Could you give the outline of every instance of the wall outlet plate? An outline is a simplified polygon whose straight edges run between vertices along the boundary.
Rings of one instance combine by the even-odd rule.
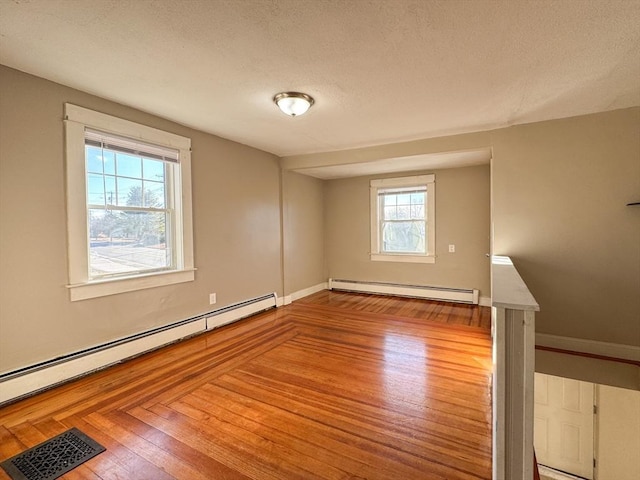
[[[216,293],[210,293],[209,297],[209,301],[211,305],[215,304],[217,300],[216,297]]]

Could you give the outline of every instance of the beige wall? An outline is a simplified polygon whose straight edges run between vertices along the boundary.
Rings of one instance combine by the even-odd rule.
[[[512,256],[519,271],[541,306],[535,330],[542,333],[629,345],[640,345],[640,207],[626,207],[627,202],[640,201],[640,107],[517,126],[499,130],[358,149],[284,158],[282,163],[286,169],[299,169],[363,162],[404,156],[487,147],[493,147],[493,157],[491,170],[494,253]],[[330,276],[369,280],[434,281],[434,277],[425,274],[425,266],[396,264],[374,265],[367,261],[368,208],[366,199],[351,192],[350,188],[365,189],[367,179],[328,181],[325,201],[326,231],[326,256]],[[350,232],[353,237],[343,249],[340,229]],[[439,236],[437,240],[439,250],[450,241]],[[439,276],[440,283],[450,278]]]
[[[0,66],[0,244],[0,373],[193,316],[238,301],[275,291],[282,295],[280,204],[280,171],[277,157],[270,154],[207,134],[53,83]],[[194,240],[196,281],[188,283],[70,303],[67,290],[66,228],[62,115],[64,101],[192,138],[192,165]],[[217,292],[218,303],[215,307],[208,305],[209,292]]]
[[[640,391],[640,368],[630,363],[614,362],[596,358],[535,349],[535,371],[541,373],[589,382]]]
[[[585,116],[512,127],[494,132],[492,138],[494,152],[492,167],[494,237],[494,253],[510,256],[541,307],[536,319],[536,331],[546,333],[623,344],[640,345],[640,207],[626,207],[627,202],[640,201],[640,107]]]
[[[597,397],[598,413],[596,420],[597,478],[601,480],[637,480],[640,476],[640,392],[607,386],[597,385]]]
[[[328,277],[477,288],[489,296],[488,265],[483,255],[489,249],[489,167],[475,167],[437,171],[437,264],[411,265],[369,261],[368,177],[323,182],[284,171],[282,192],[278,159],[270,154],[185,127],[15,70],[0,67],[0,320],[0,373],[209,311],[208,293],[218,293],[218,307],[268,292],[289,293],[314,285]],[[542,309],[536,320],[538,332],[640,346],[640,207],[625,207],[628,202],[640,200],[640,107],[485,132],[342,152],[282,159],[284,169],[366,161],[399,156],[493,146],[494,154],[491,171],[495,253],[511,255]],[[194,247],[197,270],[196,282],[71,303],[68,299],[62,111],[65,101],[193,138],[193,170]],[[445,251],[449,242],[458,245],[455,255]]]
[[[323,212],[324,182],[318,179],[293,172],[282,171],[283,199],[283,223],[284,233],[283,237],[284,259],[284,291],[286,295],[326,282],[327,278],[324,265],[324,217]]]
[[[360,177],[327,181],[325,192],[325,239],[327,264],[329,277],[349,280],[376,281],[460,288],[479,288],[482,296],[490,296],[489,261],[485,255],[489,250],[490,214],[490,165],[430,171],[436,175],[436,264],[418,264],[370,261],[370,241],[369,179],[382,177]],[[448,244],[456,244],[456,253],[448,253]],[[412,174],[402,173],[383,177],[407,176]]]

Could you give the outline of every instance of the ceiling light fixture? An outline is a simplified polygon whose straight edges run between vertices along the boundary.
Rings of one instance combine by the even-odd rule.
[[[282,112],[290,116],[296,116],[304,114],[315,102],[313,98],[307,94],[296,92],[283,92],[275,95],[273,99],[274,103],[279,107]]]

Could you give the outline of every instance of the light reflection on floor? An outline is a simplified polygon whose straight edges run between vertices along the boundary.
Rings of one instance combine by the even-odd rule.
[[[425,341],[419,338],[389,333],[384,337],[384,355],[383,382],[384,390],[389,401],[399,401],[405,403],[424,405],[427,399],[426,391],[427,385],[426,356],[426,348]]]

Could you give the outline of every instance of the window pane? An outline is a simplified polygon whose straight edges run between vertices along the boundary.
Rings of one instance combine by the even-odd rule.
[[[163,212],[126,211],[122,212],[107,210],[89,209],[90,231],[90,277],[95,278],[108,275],[142,272],[150,270],[159,270],[171,268],[171,251],[167,248],[166,235],[168,228],[168,214]]]
[[[383,211],[384,219],[385,220],[393,220],[397,219],[397,208],[394,206],[385,206]]]
[[[136,178],[142,178],[142,158],[119,153],[116,155],[117,167],[117,176],[124,176]]]
[[[164,208],[165,204],[165,187],[164,183],[143,181],[144,195],[144,206],[147,207]]]
[[[399,205],[397,208],[397,218],[401,220],[406,220],[410,219],[410,214],[411,210],[409,205]]]
[[[105,205],[105,199],[103,179],[103,175],[93,174],[87,174],[87,200],[89,204],[98,205]]]
[[[102,153],[102,157],[104,168],[105,173],[108,174],[115,175],[115,153],[105,149]]]
[[[412,205],[411,208],[411,219],[417,220],[420,219],[424,220],[425,216],[425,212],[424,205]]]
[[[385,194],[381,196],[383,203],[384,206],[395,206],[397,203],[397,195],[393,194]]]
[[[142,206],[142,180],[117,177],[117,205],[124,206]]]
[[[411,204],[414,205],[424,204],[425,194],[423,193],[412,193],[411,196]]]
[[[87,169],[88,172],[103,174],[103,163],[102,158],[101,149],[97,147],[85,145],[85,154]]]
[[[107,205],[116,205],[116,182],[115,177],[111,176],[105,176],[105,197]]]
[[[398,205],[410,205],[411,201],[411,195],[409,194],[399,194],[397,199]]]
[[[383,222],[382,229],[382,252],[407,253],[418,253],[422,254],[426,253],[425,244],[425,225],[424,221],[408,221],[404,222]]]
[[[164,170],[165,166],[164,162],[144,158],[143,161],[143,178],[147,180],[152,180],[157,181],[164,182]]]
[[[92,205],[113,205],[115,210],[89,209],[90,261],[90,278],[99,278],[112,275],[123,275],[153,270],[172,268],[172,253],[165,235],[171,231],[169,223],[170,214],[166,212],[153,212],[145,211],[145,207],[166,208],[165,162],[157,161],[95,148],[87,147],[87,169],[91,161],[94,169],[103,169],[110,174],[87,173],[88,203]],[[139,210],[117,211],[120,206],[139,207]]]

